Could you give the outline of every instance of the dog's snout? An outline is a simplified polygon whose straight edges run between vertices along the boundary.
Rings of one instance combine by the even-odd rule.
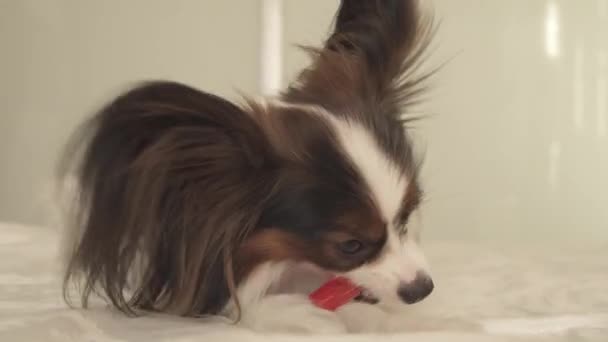
[[[408,304],[412,304],[420,301],[426,297],[432,292],[434,288],[434,284],[431,278],[426,274],[422,272],[418,272],[414,281],[405,284],[401,284],[398,289],[398,294],[401,299]]]

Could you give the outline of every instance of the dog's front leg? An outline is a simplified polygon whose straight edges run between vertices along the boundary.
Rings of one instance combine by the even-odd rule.
[[[337,334],[347,332],[346,327],[337,314],[333,312],[328,311],[318,308],[311,303],[307,296],[299,294],[279,294],[275,295],[269,295],[262,298],[257,302],[253,303],[246,307],[242,308],[241,324],[253,330],[263,332],[274,332],[308,334]]]

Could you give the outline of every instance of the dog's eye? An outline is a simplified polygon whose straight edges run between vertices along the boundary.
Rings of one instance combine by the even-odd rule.
[[[363,245],[361,241],[354,239],[350,239],[352,240],[348,240],[338,243],[338,247],[341,251],[342,252],[346,254],[355,254],[362,250],[363,249]]]

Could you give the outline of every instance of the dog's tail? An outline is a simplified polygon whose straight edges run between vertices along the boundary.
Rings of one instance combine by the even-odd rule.
[[[73,243],[69,254],[63,294],[69,302],[69,291],[73,282],[80,284],[82,305],[86,307],[90,294],[99,290],[117,308],[128,314],[136,314],[136,309],[159,310],[185,315],[218,312],[234,290],[230,256],[234,247],[254,224],[260,193],[266,192],[268,168],[273,168],[269,145],[254,119],[242,109],[220,98],[177,83],[154,82],[142,85],[120,96],[104,108],[81,129],[68,148],[62,167],[63,176],[71,176],[69,170],[75,170],[75,207],[72,225]],[[140,276],[132,285],[128,282],[139,260]],[[218,279],[227,279],[227,283],[214,283]]]

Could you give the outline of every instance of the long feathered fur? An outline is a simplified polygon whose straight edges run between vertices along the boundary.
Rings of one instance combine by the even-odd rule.
[[[414,104],[426,88],[424,83],[434,72],[421,73],[420,68],[435,31],[435,26],[431,16],[422,15],[417,0],[371,0],[367,1],[353,0],[342,0],[338,11],[334,32],[327,40],[322,49],[306,48],[313,56],[313,64],[301,73],[297,81],[282,95],[289,101],[321,104],[332,112],[340,112],[347,108],[353,108],[373,110],[374,115],[399,117],[407,106]]]
[[[138,310],[155,310],[190,316],[218,313],[230,298],[235,298],[235,290],[241,279],[234,257],[263,215],[267,201],[273,194],[283,162],[252,113],[256,108],[242,109],[220,98],[177,83],[161,81],[143,84],[120,96],[105,107],[80,131],[68,149],[66,165],[75,163],[77,186],[73,226],[74,246],[70,255],[64,285],[66,299],[72,281],[80,283],[81,299],[85,307],[91,293],[99,291],[115,306],[127,314],[137,314]],[[424,82],[429,75],[417,73],[433,32],[432,20],[421,17],[416,0],[342,0],[333,32],[321,49],[310,49],[314,61],[280,97],[286,102],[317,105],[336,115],[365,124],[375,133],[382,147],[397,163],[406,168],[411,165],[412,151],[402,126],[403,107],[415,103],[424,88]],[[130,278],[136,270],[139,274],[138,280],[130,283]]]
[[[66,285],[76,275],[84,275],[82,298],[85,307],[90,293],[100,287],[115,306],[126,313],[134,314],[136,309],[160,310],[185,315],[217,312],[225,302],[234,283],[229,284],[230,258],[236,246],[256,222],[256,214],[261,212],[260,199],[265,196],[273,168],[267,141],[251,117],[240,109],[224,100],[177,83],[153,82],[141,86],[121,96],[100,111],[72,144],[77,147],[84,146],[77,172],[79,182],[77,226],[83,233],[73,253],[66,277]],[[128,280],[138,258],[145,260],[140,279],[130,288]]]
[[[407,109],[421,102],[421,97],[427,89],[427,81],[437,69],[426,72],[421,71],[436,28],[431,14],[422,14],[418,0],[342,0],[335,21],[335,29],[321,49],[305,47],[312,57],[312,64],[299,75],[296,80],[282,95],[286,101],[300,103],[319,105],[336,115],[361,122],[375,132],[384,150],[402,164],[411,158],[411,152],[406,147],[408,138],[401,133],[415,117],[407,115]]]

